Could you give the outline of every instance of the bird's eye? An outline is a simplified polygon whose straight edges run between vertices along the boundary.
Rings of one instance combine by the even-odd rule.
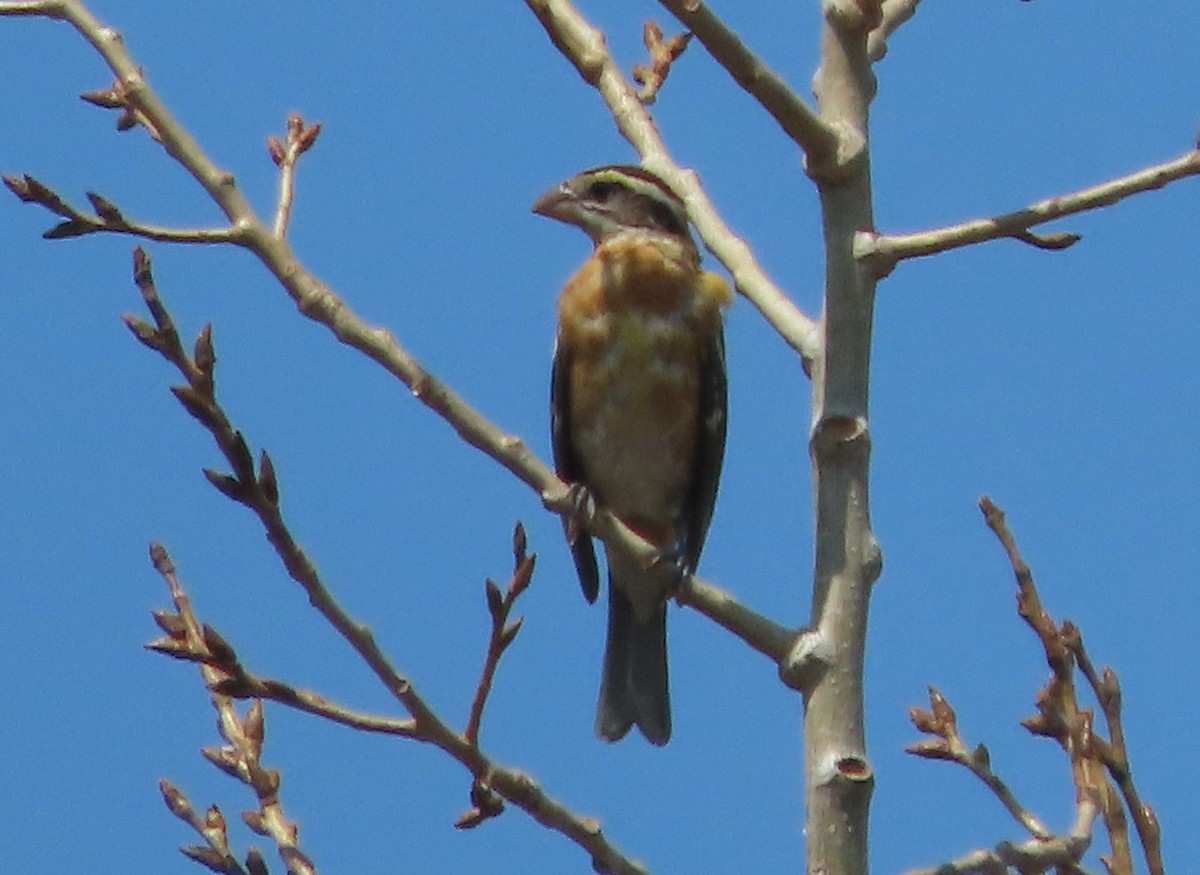
[[[683,235],[687,234],[686,226],[681,226],[677,213],[664,203],[655,202],[650,205],[649,212],[655,226],[674,234]]]
[[[607,202],[620,190],[621,186],[617,183],[602,181],[596,181],[589,187],[588,192],[590,198],[600,202]]]

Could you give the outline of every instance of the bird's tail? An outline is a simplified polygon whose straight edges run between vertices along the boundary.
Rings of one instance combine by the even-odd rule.
[[[639,619],[629,598],[610,579],[608,627],[596,722],[596,733],[602,739],[612,742],[622,739],[634,723],[651,744],[664,746],[670,738],[671,726],[666,645],[666,603],[658,603],[648,616]]]

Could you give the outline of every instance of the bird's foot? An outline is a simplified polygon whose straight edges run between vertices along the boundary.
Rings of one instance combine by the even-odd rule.
[[[573,483],[568,486],[567,499],[571,506],[569,513],[564,518],[564,527],[568,543],[574,545],[580,537],[587,537],[586,527],[595,516],[597,506],[594,498],[586,486],[580,483]]]
[[[661,549],[649,567],[656,570],[662,577],[665,582],[664,596],[667,600],[677,596],[687,578],[691,575],[692,571],[688,564],[682,544],[677,544],[669,548]]]

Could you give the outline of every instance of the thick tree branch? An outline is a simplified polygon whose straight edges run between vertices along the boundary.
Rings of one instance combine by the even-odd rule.
[[[634,146],[646,166],[666,180],[685,201],[689,216],[707,247],[729,271],[739,292],[752,302],[786,342],[809,364],[819,353],[821,336],[817,322],[802,312],[768,277],[749,248],[723,221],[705,193],[695,172],[683,170],[671,157],[652,118],[608,50],[603,33],[586,21],[568,0],[524,0],[545,29],[552,42],[574,66],[584,80],[597,89],[611,111],[620,133]]]
[[[63,0],[26,0],[26,2],[0,2],[0,16],[37,16],[60,20],[66,20],[68,16],[66,8],[69,4]]]
[[[1067,216],[1111,205],[1133,195],[1161,188],[1180,179],[1200,174],[1200,149],[1195,149],[1177,158],[1104,183],[1071,193],[1042,200],[1024,209],[985,219],[979,219],[952,226],[913,234],[890,235],[861,230],[855,242],[855,255],[865,263],[871,264],[877,276],[884,276],[902,259],[920,257],[1000,238],[1015,238],[1047,250],[1065,248],[1080,239],[1077,235],[1060,235],[1052,237],[1037,237],[1029,233],[1030,228]]]
[[[814,473],[815,531],[811,634],[803,638],[793,663],[785,667],[785,677],[814,677],[805,690],[804,736],[807,868],[846,875],[865,875],[869,870],[869,808],[875,776],[867,753],[864,705],[864,666],[870,594],[882,568],[882,554],[872,529],[870,510],[870,418],[868,414],[875,279],[853,256],[853,238],[860,229],[875,227],[868,151],[869,109],[875,93],[875,79],[866,52],[867,33],[878,23],[878,0],[822,0],[821,62],[813,80],[822,119],[864,143],[859,159],[843,167],[842,179],[818,179],[825,251],[824,348],[813,375],[813,416],[808,445]]]

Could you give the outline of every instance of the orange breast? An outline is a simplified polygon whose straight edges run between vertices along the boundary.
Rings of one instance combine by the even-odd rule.
[[[583,471],[583,481],[604,504],[644,536],[666,547],[674,542],[674,528],[690,488],[700,421],[700,372],[703,350],[712,333],[720,330],[720,308],[732,298],[727,285],[714,275],[703,273],[694,262],[652,240],[618,238],[602,245],[565,287],[559,302],[559,343],[569,350],[569,390],[571,441]]]

